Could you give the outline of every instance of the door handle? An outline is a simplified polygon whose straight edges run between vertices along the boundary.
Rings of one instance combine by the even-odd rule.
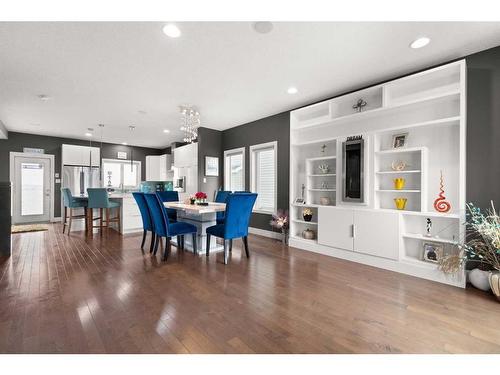
[[[353,239],[355,236],[355,226],[356,225],[352,224],[351,228],[352,234]]]

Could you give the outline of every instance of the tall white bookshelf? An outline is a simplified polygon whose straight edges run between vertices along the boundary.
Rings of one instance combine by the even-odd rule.
[[[291,245],[297,247],[461,287],[465,286],[464,271],[452,276],[446,276],[438,270],[436,264],[422,260],[422,248],[425,241],[443,246],[445,254],[457,252],[456,244],[463,239],[463,223],[465,219],[465,197],[466,65],[462,60],[298,109],[291,113],[290,138],[291,142],[290,185]],[[365,144],[364,187],[364,203],[351,203],[342,201],[342,144],[348,137],[362,135]],[[445,195],[452,208],[448,213],[437,212],[432,205],[438,195],[441,173],[443,174]],[[393,148],[392,136],[403,133],[408,133],[406,147]],[[385,250],[377,247],[376,225],[383,225],[377,230],[383,232],[379,242],[383,242],[385,237],[394,239]],[[302,209],[307,206],[314,212],[312,222],[302,221]],[[368,103],[361,112],[355,112],[352,107],[360,97]],[[304,240],[301,233],[308,228],[316,232],[315,240]],[[405,210],[397,209],[394,198],[406,198]],[[349,235],[348,227],[341,229],[346,221],[352,221],[352,239],[340,237]],[[430,237],[426,235],[426,218],[431,219],[433,225]],[[404,187],[396,190],[394,178],[404,178]],[[404,162],[406,168],[397,171],[392,168],[394,162]],[[318,170],[319,164],[329,163],[328,172]],[[294,199],[302,197],[303,185],[305,204],[297,204]]]

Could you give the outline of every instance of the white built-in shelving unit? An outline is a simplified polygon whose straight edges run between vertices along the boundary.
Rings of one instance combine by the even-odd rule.
[[[463,239],[463,223],[465,219],[465,190],[466,70],[465,61],[459,61],[298,109],[291,113],[290,213],[291,217],[290,244],[297,247],[461,287],[465,285],[464,272],[449,277],[440,272],[434,263],[425,262],[422,258],[422,249],[425,242],[440,244],[446,254],[457,252],[457,243]],[[364,177],[364,203],[342,202],[342,144],[348,136],[362,135],[365,144]],[[432,205],[438,194],[441,172],[444,179],[445,196],[453,208],[447,213],[438,213]],[[406,147],[392,148],[393,135],[408,133]],[[314,230],[318,237],[313,240],[302,239],[302,232],[307,228]],[[310,223],[303,220],[302,211],[306,206],[314,212]],[[396,209],[394,198],[407,198],[405,210]],[[353,106],[361,97],[367,104],[361,112],[355,112]],[[392,170],[392,162],[403,161],[407,166],[401,171]],[[432,220],[433,225],[430,238],[425,235],[427,217]],[[404,178],[405,186],[399,190],[395,189],[394,178]],[[301,198],[303,186],[305,204],[295,204],[295,198]],[[328,172],[319,170],[320,164],[328,164]]]

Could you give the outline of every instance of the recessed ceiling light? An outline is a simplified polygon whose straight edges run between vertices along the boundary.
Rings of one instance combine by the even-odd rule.
[[[40,100],[45,101],[47,101],[51,99],[51,97],[47,95],[43,94],[41,94],[37,96]]]
[[[411,48],[416,49],[421,48],[429,44],[430,42],[430,38],[426,37],[420,37],[412,42],[410,45]]]
[[[84,134],[86,135],[84,136],[91,137],[92,135],[92,133],[88,132]]]
[[[168,129],[164,129],[163,132],[166,133],[170,133],[170,130]]]
[[[163,29],[164,34],[171,38],[176,38],[180,36],[181,34],[181,32],[179,28],[174,24],[168,24],[164,26]]]
[[[122,142],[122,145],[127,145],[129,143],[125,142]]]
[[[298,93],[298,89],[295,87],[291,87],[289,89],[288,87],[287,93],[289,94],[293,94],[291,95]]]
[[[257,22],[253,23],[253,27],[256,32],[262,34],[266,34],[272,31],[273,29],[273,25],[271,22],[265,21],[259,21],[261,22]]]

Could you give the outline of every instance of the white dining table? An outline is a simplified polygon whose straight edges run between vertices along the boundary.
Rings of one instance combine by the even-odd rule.
[[[226,203],[219,203],[211,202],[207,205],[188,204],[181,202],[163,202],[166,208],[177,210],[177,221],[187,222],[196,226],[197,228],[197,253],[200,255],[206,253],[206,229],[211,226],[216,224],[216,216],[217,212],[224,212],[226,207]],[[193,251],[192,236],[185,236],[184,244],[185,250]],[[223,246],[212,240],[210,246],[209,252],[214,252],[223,251]],[[176,238],[171,240],[176,245]]]

